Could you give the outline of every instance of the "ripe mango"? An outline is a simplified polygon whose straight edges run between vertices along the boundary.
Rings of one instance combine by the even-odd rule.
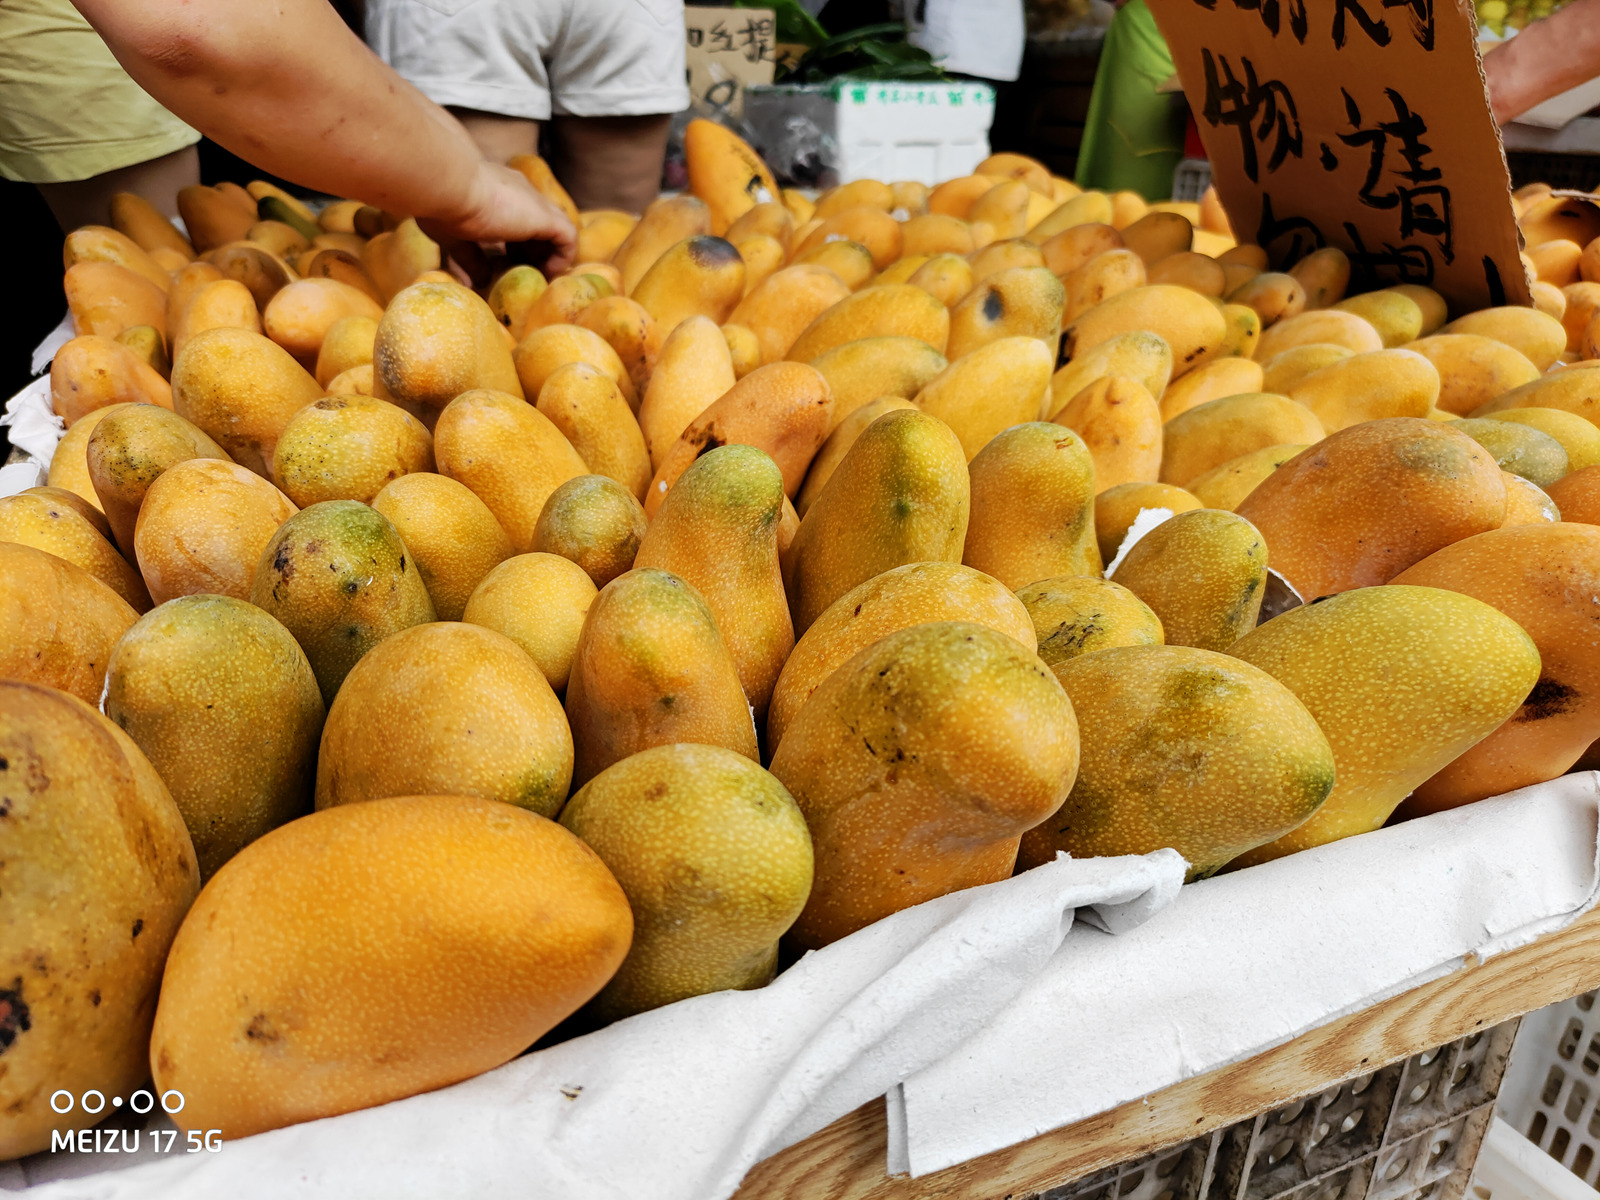
[[[549,285],[544,275],[531,265],[522,264],[513,267],[500,276],[493,284],[486,298],[497,320],[509,330],[515,332],[523,327],[534,304],[543,294]]]
[[[923,288],[948,308],[952,308],[973,289],[974,274],[970,265],[965,259],[954,254],[946,253],[930,257],[916,268],[905,282]]]
[[[1377,330],[1386,348],[1403,346],[1421,337],[1424,319],[1421,307],[1409,296],[1386,289],[1367,293],[1339,301],[1332,307],[1364,317]]]
[[[535,552],[557,554],[581,566],[599,589],[632,567],[647,525],[644,511],[628,489],[602,475],[584,474],[567,481],[553,491],[545,504],[535,528],[532,547]]]
[[[1056,812],[1071,786],[1078,767],[1078,731],[1071,704],[1053,675],[1025,645],[980,624],[948,620],[900,630],[867,647],[829,677],[795,718],[774,755],[771,770],[796,799],[812,833],[816,856],[814,888],[790,938],[801,948],[819,948],[894,912],[957,890],[1009,877],[1021,835]]]
[[[753,760],[758,758],[756,735],[750,709],[740,685],[737,666],[706,602],[690,585],[671,573],[654,568],[638,568],[619,577],[602,589],[589,610],[572,664],[565,704],[576,748],[574,786],[581,786],[611,765],[652,746],[689,742],[721,746]]]
[[[754,446],[730,444],[713,447],[694,461],[671,488],[639,543],[632,565],[669,571],[696,589],[709,607],[738,669],[739,679],[758,726],[765,720],[773,688],[796,639],[781,576],[777,545],[778,528],[784,497],[784,478],[775,461]]]
[[[806,364],[839,345],[865,337],[902,336],[918,338],[940,353],[944,353],[950,329],[950,312],[938,300],[922,289],[910,284],[889,284],[864,288],[837,302],[816,316],[781,356]],[[732,320],[760,329],[747,319],[741,319],[736,312]],[[764,359],[772,360],[763,345]]]
[[[878,273],[871,251],[860,243],[847,240],[833,240],[811,244],[791,260],[794,265],[808,265],[827,269],[839,277],[852,292],[866,286]],[[797,232],[797,238],[808,231],[803,229]]]
[[[150,486],[165,470],[178,462],[201,456],[229,461],[227,453],[201,430],[169,410],[148,404],[122,405],[94,424],[83,452],[92,488],[117,544],[128,557],[133,554],[136,520]]]
[[[319,384],[327,388],[333,379],[354,367],[372,364],[378,321],[366,316],[354,315],[339,319],[329,328],[318,352],[313,374]]]
[[[377,323],[384,316],[384,309],[362,290],[332,278],[308,278],[293,282],[276,293],[261,313],[262,328],[266,335],[290,352],[304,365],[315,367],[323,342],[338,321],[348,317],[365,317]]]
[[[746,327],[733,324],[726,324],[721,327],[724,338],[727,343],[736,379],[740,379],[762,365],[759,342],[753,331]]]
[[[759,340],[763,362],[771,363],[786,358],[797,337],[820,315],[851,294],[849,286],[833,270],[812,264],[801,264],[779,270],[760,283],[736,305],[727,320],[752,329]]]
[[[1575,471],[1600,463],[1600,430],[1577,415],[1557,409],[1533,408],[1520,408],[1489,414],[1485,419],[1525,425],[1548,435],[1559,443],[1568,456],[1568,472]]]
[[[919,409],[943,421],[956,435],[969,462],[1002,430],[1035,419],[1051,389],[1051,371],[1055,358],[1045,342],[1033,337],[1010,337],[988,343],[955,360],[917,393],[913,401]]]
[[[1104,579],[1081,576],[1069,576],[1037,581],[1015,593],[1027,610],[1037,638],[1039,658],[1062,680],[1062,665],[1080,656],[1123,646],[1162,645],[1165,637],[1160,619],[1142,600],[1127,588]]]
[[[1267,583],[1268,551],[1259,531],[1248,521],[1232,513],[1207,508],[1177,514],[1143,536],[1127,553],[1111,578],[1134,593],[1153,610],[1161,622],[1166,644],[1222,652],[1255,627]]]
[[[376,388],[372,364],[366,363],[349,369],[336,376],[325,386],[329,396],[374,395]]]
[[[922,412],[898,411],[885,414],[860,435],[803,519],[791,547],[785,582],[797,634],[802,634],[841,594],[880,573],[912,561],[960,561],[967,529],[971,497],[965,455],[956,436],[942,421]]]
[[[1521,476],[1514,475],[1502,469],[1502,478],[1507,490],[1507,512],[1500,528],[1561,522],[1562,517],[1556,505],[1544,491]]]
[[[194,595],[172,600],[139,620],[116,644],[109,663],[104,702],[105,714],[132,738],[167,784],[192,838],[202,880],[208,879],[243,846],[309,809],[324,708],[316,679],[301,649],[283,626],[247,601],[216,595]]]
[[[150,484],[140,508],[132,543],[138,564],[155,603],[197,593],[213,593],[243,600],[250,598],[260,556],[275,532],[298,510],[289,498],[268,482],[232,462],[210,458],[190,458],[172,465]]]
[[[737,246],[743,238],[763,236],[773,238],[787,251],[793,243],[793,235],[796,225],[795,217],[778,200],[769,200],[756,204],[731,223],[723,236]]]
[[[1487,603],[1516,622],[1535,642],[1541,662],[1539,679],[1519,709],[1503,725],[1425,782],[1402,805],[1405,816],[1431,813],[1552,779],[1568,770],[1600,734],[1600,712],[1593,698],[1600,693],[1600,637],[1595,632],[1591,601],[1600,585],[1600,529],[1581,524],[1546,524],[1490,531],[1446,547],[1404,571],[1395,582],[1462,593]]]
[[[1018,597],[997,580],[972,568],[949,562],[917,562],[884,571],[847,592],[826,609],[795,646],[783,668],[773,693],[766,726],[769,749],[775,750],[798,713],[827,678],[854,655],[890,633],[933,620],[967,621],[992,628],[1031,648],[1035,643],[1028,614]]]
[[[1109,224],[1089,222],[1065,228],[1046,236],[1040,231],[1052,221],[1048,217],[1045,224],[1031,232],[1034,238],[1043,238],[1039,248],[1044,264],[1060,278],[1075,271],[1105,252],[1125,248],[1121,234]]]
[[[170,385],[161,376],[129,349],[109,337],[86,335],[73,338],[58,350],[50,366],[51,408],[70,426],[89,413],[115,404],[134,403],[157,405],[170,410],[173,404]]]
[[[461,620],[500,632],[521,646],[533,659],[557,694],[565,691],[584,620],[598,590],[580,566],[556,555],[532,553],[506,559],[485,576],[468,600]]]
[[[1530,248],[1526,252],[1527,256],[1534,264],[1537,278],[1560,288],[1580,280],[1579,264],[1584,249],[1575,242],[1564,239],[1556,239]]]
[[[1185,251],[1168,256],[1151,265],[1148,272],[1148,282],[1176,284],[1205,295],[1220,299],[1227,289],[1224,269],[1211,256],[1191,251]]]
[[[189,300],[175,324],[169,328],[173,354],[175,358],[191,338],[198,333],[211,328],[235,328],[261,333],[262,329],[257,303],[247,288],[236,280],[225,279],[200,286]]]
[[[1423,316],[1421,336],[1430,336],[1446,323],[1448,316],[1448,309],[1445,299],[1436,291],[1423,285],[1413,284],[1401,284],[1392,286],[1386,290],[1406,297],[1417,303]]]
[[[1345,252],[1336,247],[1323,247],[1306,255],[1290,269],[1290,273],[1303,287],[1307,297],[1306,306],[1308,310],[1326,309],[1338,303],[1346,293],[1351,278],[1351,263]]]
[[[1116,336],[1085,352],[1076,355],[1051,378],[1051,394],[1039,415],[1047,416],[1057,411],[1087,386],[1098,379],[1110,376],[1120,376],[1140,382],[1152,396],[1160,399],[1168,388],[1173,369],[1172,349],[1161,336],[1143,331],[1135,331]]]
[[[1585,333],[1600,310],[1600,285],[1589,280],[1569,285],[1562,289],[1566,304],[1561,319],[1567,334],[1567,351],[1569,355],[1581,350]]]
[[[784,244],[778,238],[763,234],[749,234],[732,242],[745,266],[745,277],[741,297],[748,294],[755,286],[785,265],[787,261],[787,254]]]
[[[374,348],[374,372],[388,396],[431,425],[441,411],[460,394],[476,389],[490,389],[523,398],[524,392],[498,322],[486,302],[467,289],[453,284],[418,282],[400,291],[390,302],[379,323]]]
[[[555,324],[570,325],[576,323],[583,312],[596,301],[616,293],[609,281],[593,274],[568,274],[553,281],[528,307],[519,326],[507,327],[514,340],[521,340],[542,327]]]
[[[831,187],[818,197],[813,214],[814,219],[825,219],[839,212],[859,206],[865,206],[887,212],[895,206],[894,191],[891,186],[876,179],[859,179]]]
[[[701,317],[683,321],[666,340],[638,411],[638,420],[653,466],[659,467],[689,424],[734,386],[736,380],[726,340],[711,318]]]
[[[83,1117],[53,1111],[49,1097],[60,1088],[75,1096],[92,1089],[125,1096],[147,1077],[149,1032],[168,948],[199,887],[194,851],[168,790],[137,745],[105,717],[71,695],[13,677],[0,682],[0,786],[4,795],[7,934],[0,957],[7,988],[7,1070],[0,1082],[0,1160],[49,1150],[53,1131],[74,1129]]]
[[[743,139],[726,127],[710,120],[696,118],[690,122],[683,135],[690,191],[704,201],[709,210],[713,232],[722,233],[734,221],[759,203],[772,201],[778,196],[778,186],[763,159]]]
[[[1471,412],[1470,416],[1481,417],[1515,408],[1538,407],[1553,408],[1573,413],[1600,427],[1600,373],[1584,368],[1568,368],[1532,380],[1501,395]]]
[[[196,293],[206,284],[228,278],[219,268],[209,262],[198,261],[189,263],[173,275],[171,285],[167,291],[163,330],[167,332],[176,328],[186,306]]]
[[[1491,455],[1468,437],[1441,423],[1411,418],[1396,418],[1366,423],[1335,433],[1276,469],[1239,504],[1236,511],[1259,529],[1272,550],[1273,566],[1307,600],[1387,582],[1405,568],[1452,542],[1499,526],[1505,515],[1505,487]]]
[[[439,474],[421,472],[403,475],[385,485],[369,503],[394,525],[412,558],[441,621],[459,621],[469,597],[492,569],[514,553],[509,539],[485,504],[462,484]]]
[[[164,247],[182,255],[187,261],[195,257],[194,248],[165,215],[143,198],[133,193],[120,192],[113,195],[110,202],[110,214],[113,227],[148,252]]]
[[[113,542],[113,534],[103,512],[91,501],[67,489],[46,484],[26,489],[20,494],[41,496],[56,503],[65,504],[91,524],[96,531],[109,542]]]
[[[1011,238],[1023,235],[1034,222],[1029,220],[1029,203],[1031,191],[1026,184],[1015,179],[996,184],[975,199],[965,214],[966,219],[971,223],[985,222],[992,226],[997,238]]]
[[[1456,415],[1468,414],[1508,392],[1539,379],[1541,370],[1516,349],[1497,340],[1477,334],[1442,333],[1425,337],[1408,344],[1406,348],[1422,355],[1435,365],[1440,378],[1440,391],[1436,401],[1437,407]]]
[[[291,417],[322,396],[322,388],[288,353],[267,338],[247,330],[220,328],[197,333],[175,358],[172,381],[174,411],[208,434],[239,464],[269,479],[277,441]]]
[[[38,684],[66,692],[92,704],[98,704],[112,645],[139,616],[131,606],[106,585],[81,568],[49,552],[13,542],[0,542],[0,678]]]
[[[1218,353],[1217,358],[1236,357],[1253,360],[1262,332],[1262,323],[1258,314],[1248,307],[1235,304],[1224,304],[1222,310],[1226,328],[1223,344]]]
[[[969,294],[949,310],[949,334],[945,352],[951,362],[996,342],[1019,337],[1038,338],[1053,358],[1066,297],[1061,282],[1043,266],[1014,267],[995,273],[973,288]]]
[[[832,401],[826,380],[814,368],[795,362],[777,362],[755,370],[734,385],[689,424],[676,443],[663,456],[645,498],[645,512],[653,518],[676,479],[709,448],[734,443],[759,447],[775,461],[782,472],[786,496],[797,493],[810,463],[831,425]]]
[[[1118,248],[1103,252],[1061,277],[1064,294],[1062,322],[1068,324],[1109,298],[1144,286],[1149,281],[1143,260],[1130,249]]]
[[[330,705],[348,673],[366,652],[390,635],[408,627],[433,621],[436,613],[414,564],[393,525],[380,513],[357,501],[325,501],[295,514],[280,526],[262,552],[250,590],[250,601],[277,618],[299,642],[316,675],[325,703]]]
[[[0,498],[0,542],[23,544],[52,554],[84,570],[112,590],[139,613],[149,610],[151,601],[142,578],[88,517],[84,516],[66,496],[89,508],[82,500],[63,491],[60,497],[25,493]]]
[[[1174,376],[1179,376],[1216,356],[1226,335],[1226,323],[1219,309],[1207,298],[1175,285],[1160,284],[1137,288],[1112,296],[1072,321],[1064,332],[1063,351],[1071,361],[1120,334],[1138,331],[1154,332],[1171,347]]]
[[[286,424],[274,451],[273,476],[299,508],[325,500],[350,499],[369,503],[388,482],[412,472],[434,470],[433,439],[421,421],[396,405],[367,396],[326,397],[305,406]]]
[[[804,237],[797,230],[792,257],[798,260],[809,251],[824,244],[842,240],[863,246],[871,257],[873,270],[881,271],[903,254],[903,239],[899,222],[882,209],[866,205],[857,205],[814,220],[818,221]]]
[[[1128,482],[1155,482],[1160,472],[1163,436],[1161,410],[1145,388],[1135,380],[1112,376],[1093,382],[1050,418],[1053,423],[1075,431],[1084,441],[1093,459],[1094,486],[1097,492]]]
[[[1257,273],[1226,294],[1230,303],[1249,307],[1257,313],[1265,330],[1269,330],[1277,324],[1302,315],[1306,308],[1306,296],[1303,286],[1290,275],[1276,272]]]
[[[794,505],[797,517],[803,517],[819,495],[860,434],[879,417],[890,411],[916,408],[915,404],[898,396],[885,395],[853,408],[845,419],[837,424],[813,459]],[[927,349],[924,344],[907,339],[912,344]],[[857,344],[847,342],[846,347]]]
[[[161,267],[132,239],[115,229],[98,225],[88,225],[69,232],[63,242],[63,267],[68,269],[79,262],[99,262],[112,263],[128,269],[165,293],[171,284],[170,274]]]
[[[1569,471],[1566,452],[1556,440],[1530,426],[1482,419],[1466,419],[1451,423],[1454,429],[1470,437],[1490,452],[1497,464],[1504,470],[1527,479],[1541,488],[1551,486]]]
[[[376,285],[386,304],[428,272],[438,270],[442,264],[441,247],[420,230],[413,218],[406,218],[391,231],[381,232],[371,238],[363,249],[360,263]]]
[[[1267,393],[1252,393],[1209,401],[1173,418],[1165,424],[1161,480],[1182,486],[1239,455],[1268,446],[1286,444],[1311,444],[1321,441],[1325,433],[1319,420],[1309,409],[1288,398]]]
[[[229,242],[242,239],[257,217],[256,203],[245,193],[245,203],[219,189],[196,184],[180,188],[177,195],[177,207],[194,247],[202,253]]]
[[[945,357],[920,339],[906,337],[875,337],[844,343],[821,355],[810,364],[827,381],[833,400],[830,432],[838,428],[849,415],[862,405],[885,396],[911,399],[950,365]]]
[[[1013,238],[991,243],[982,249],[971,254],[969,264],[972,268],[975,280],[981,281],[1006,269],[1025,267],[1040,267],[1044,265],[1042,253],[1035,243],[1025,238]]]
[[[1548,491],[1550,499],[1559,506],[1563,521],[1600,525],[1600,468],[1588,467],[1571,473],[1551,486]]]
[[[434,622],[399,631],[376,646],[353,667],[329,708],[317,763],[315,807],[322,809],[409,794],[469,795],[505,803],[553,818],[567,797],[573,762],[573,743],[560,703],[532,658],[507,637],[477,624]]]
[[[610,261],[621,271],[623,281],[622,294],[630,294],[647,271],[668,248],[688,238],[713,233],[711,211],[696,195],[681,194],[657,201],[639,220],[613,254]]]
[[[170,378],[171,365],[162,333],[150,325],[126,328],[115,340],[133,352],[137,358],[164,379]]]
[[[1356,354],[1303,377],[1288,393],[1291,399],[1310,409],[1329,433],[1363,422],[1388,417],[1424,417],[1441,395],[1441,374],[1427,357],[1408,349],[1390,349]]]
[[[1112,203],[1105,194],[1095,191],[1086,191],[1064,201],[1029,231],[1030,235],[1041,242],[1074,229],[1090,225],[1098,225],[1110,228],[1113,215]]]
[[[1563,321],[1566,305],[1566,298],[1560,289],[1553,285],[1542,281],[1536,281],[1530,285],[1530,294],[1534,307],[1539,311],[1559,321]]]
[[[1263,366],[1246,357],[1225,357],[1216,359],[1184,375],[1169,386],[1160,398],[1160,418],[1163,422],[1211,400],[1239,394],[1265,391]]]
[[[650,748],[610,767],[581,788],[562,813],[561,823],[590,846],[618,879],[635,917],[634,941],[621,968],[594,1001],[593,1012],[600,1020],[616,1020],[691,996],[727,989],[749,990],[770,983],[778,962],[778,940],[800,914],[812,886],[813,854],[808,828],[793,798],[776,779],[751,761],[719,747],[678,743]]]
[[[662,345],[662,335],[654,319],[637,302],[619,295],[598,299],[585,308],[576,319],[578,324],[602,337],[616,354],[633,386],[631,396],[625,388],[624,394],[635,411],[655,366]]]
[[[1231,459],[1190,481],[1188,489],[1205,508],[1232,511],[1265,479],[1280,466],[1310,447],[1303,444],[1284,444],[1265,447]]]
[[[67,428],[52,454],[47,480],[49,486],[71,492],[99,511],[102,503],[96,494],[87,465],[86,448],[93,431],[104,417],[129,406],[128,404],[118,404],[91,411]]]
[[[555,424],[595,474],[610,477],[637,497],[643,497],[651,476],[651,464],[643,435],[624,396],[610,377],[587,363],[573,362],[556,369],[540,388],[537,408]]]
[[[961,256],[972,253],[974,246],[970,228],[963,219],[947,214],[929,212],[913,216],[902,224],[902,254],[934,257],[947,254]]]
[[[1187,859],[1190,879],[1207,877],[1243,853],[1282,836],[1320,809],[1334,785],[1334,753],[1303,702],[1266,672],[1227,655],[1183,646],[1145,645],[1110,649],[1065,661],[1055,668],[1079,718],[1082,759],[1077,779],[1062,808],[1049,820],[1024,836],[1018,865],[1026,868],[1049,862],[1062,850],[1076,857],[1140,854],[1171,846]]]
[[[962,562],[993,577],[1014,590],[1041,579],[1070,575],[1098,575],[1101,568],[1094,523],[1095,471],[1090,451],[1081,438],[1056,424],[1036,422],[1017,425],[996,436],[970,463],[971,510]]]
[[[1102,562],[1108,564],[1114,560],[1128,532],[1141,512],[1147,509],[1167,509],[1174,514],[1202,507],[1216,507],[1204,505],[1186,489],[1157,482],[1136,482],[1117,485],[1096,494],[1094,511],[1096,538]]]
[[[929,213],[946,215],[966,220],[975,201],[996,186],[996,181],[988,175],[972,174],[944,181],[933,187],[928,198]]]
[[[736,248],[721,238],[696,235],[668,248],[630,290],[629,295],[652,315],[664,335],[670,335],[680,322],[692,316],[705,316],[721,325],[744,296],[745,265]]]
[[[513,362],[524,395],[536,402],[549,378],[560,368],[572,363],[587,363],[616,383],[631,411],[636,410],[640,402],[629,375],[617,353],[601,335],[587,328],[572,324],[556,323],[537,328],[527,334],[513,351]]]
[[[625,957],[633,926],[625,896],[603,864],[581,841],[544,817],[469,796],[396,797],[321,811],[274,831],[245,849],[199,900],[169,955],[149,1056],[158,1088],[183,1092],[185,1128],[220,1128],[227,1139],[390,1101],[470,1078],[512,1059],[596,993]]]
[[[1336,309],[1320,309],[1307,311],[1280,321],[1265,329],[1255,351],[1257,359],[1264,362],[1289,349],[1310,344],[1328,344],[1341,345],[1356,353],[1381,350],[1384,342],[1375,328],[1361,316]]]
[[[1137,253],[1147,266],[1152,266],[1174,255],[1189,251],[1192,245],[1194,229],[1190,222],[1180,215],[1171,212],[1151,211],[1121,228],[1121,235],[1127,247]]]
[[[1360,588],[1285,612],[1231,646],[1229,654],[1267,672],[1294,693],[1309,711],[1332,747],[1336,784],[1320,810],[1292,832],[1239,858],[1236,865],[1250,865],[1379,827],[1408,793],[1501,725],[1519,706],[1539,677],[1540,658],[1532,639],[1513,621],[1479,600],[1436,588],[1392,585]]]
[[[520,553],[532,548],[535,525],[551,493],[565,481],[588,472],[586,465],[557,427],[533,406],[511,394],[476,388],[453,399],[439,416],[434,433],[434,450],[439,472],[463,483],[486,504]]]
[[[1262,362],[1262,386],[1259,390],[1286,395],[1295,384],[1315,372],[1351,357],[1355,352],[1344,346],[1327,343],[1312,343],[1285,350]],[[1422,352],[1414,342],[1406,348]]]
[[[1445,325],[1439,332],[1449,334],[1477,334],[1499,341],[1519,351],[1541,371],[1548,369],[1566,348],[1566,331],[1559,320],[1534,309],[1517,306],[1502,306],[1469,313]]]
[[[266,306],[279,289],[287,285],[294,277],[285,263],[261,247],[249,242],[239,242],[213,252],[206,257],[225,277],[241,284],[250,292],[258,311]]]

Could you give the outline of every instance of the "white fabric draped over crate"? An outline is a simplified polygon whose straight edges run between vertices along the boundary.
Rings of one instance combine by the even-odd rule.
[[[1139,858],[1065,861],[903,912],[802,960],[767,990],[696,997],[520,1059],[482,1077],[434,1093],[120,1171],[62,1153],[29,1162],[28,1175],[59,1180],[28,1191],[30,1200],[312,1200],[556,1197],[566,1200],[716,1200],[731,1194],[748,1167],[878,1095],[890,1095],[890,1166],[922,1173],[995,1150],[1281,1043],[1322,1023],[1562,927],[1593,904],[1599,882],[1600,775],[1582,774],[1177,890],[1183,864],[1170,850]],[[66,1181],[59,1172],[100,1174]]]

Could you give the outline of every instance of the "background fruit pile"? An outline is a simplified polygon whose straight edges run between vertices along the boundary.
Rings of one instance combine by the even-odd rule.
[[[68,236],[66,289],[78,334],[54,359],[50,388],[67,427],[44,487],[0,501],[0,974],[7,1071],[0,1079],[0,1158],[49,1145],[49,1089],[177,1088],[188,1100],[180,1121],[233,1137],[443,1086],[505,1062],[575,1013],[577,1029],[713,990],[762,986],[790,949],[818,948],[904,907],[1054,859],[1178,848],[1201,877],[1549,779],[1575,766],[1600,727],[1600,213],[1535,188],[1516,197],[1538,306],[1455,314],[1421,285],[1348,296],[1350,263],[1330,248],[1276,273],[1259,247],[1235,243],[1221,209],[1083,192],[1014,154],[936,187],[859,180],[811,200],[779,189],[748,146],[704,121],[687,134],[691,188],[643,214],[577,213],[580,264],[556,279],[518,265],[478,295],[415,223],[346,200],[315,213],[266,185],[185,192],[186,240],[135,196],[118,198],[114,225]],[[571,209],[541,161],[525,159],[529,180]]]

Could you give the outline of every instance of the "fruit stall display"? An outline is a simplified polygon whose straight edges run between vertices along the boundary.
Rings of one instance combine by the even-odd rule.
[[[811,198],[779,188],[751,149],[720,127],[696,121],[686,139],[691,188],[644,213],[577,212],[539,159],[513,162],[579,225],[577,265],[554,279],[521,265],[475,293],[414,221],[345,200],[315,211],[267,184],[185,190],[185,236],[135,195],[65,241],[65,288],[76,333],[51,365],[50,400],[66,426],[43,486],[0,500],[0,799],[6,1071],[0,1074],[0,1161],[40,1151],[77,1119],[51,1111],[49,1089],[179,1089],[182,1126],[237,1137],[438,1089],[508,1062],[569,1017],[588,1028],[710,991],[764,986],[793,952],[825,946],[908,907],[1054,860],[1177,849],[1199,879],[1553,779],[1583,763],[1600,723],[1600,211],[1531,187],[1515,196],[1536,305],[1457,313],[1421,285],[1349,295],[1350,261],[1331,248],[1275,272],[1259,247],[1234,241],[1221,208],[1083,191],[1014,153],[937,186],[860,180]],[[1594,921],[1582,921],[1546,957],[1538,992],[1480,1004],[1477,1023],[1591,987]],[[1459,981],[1441,981],[1426,1026],[1435,1043],[1463,1035]],[[1359,1028],[1318,1060],[1330,1080],[1364,1047]]]

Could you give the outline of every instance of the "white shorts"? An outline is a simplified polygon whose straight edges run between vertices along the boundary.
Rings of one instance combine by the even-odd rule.
[[[395,70],[438,104],[542,121],[556,114],[580,116],[646,115],[678,112],[690,104],[685,67],[685,30],[682,0],[365,0],[365,26],[368,43]]]

